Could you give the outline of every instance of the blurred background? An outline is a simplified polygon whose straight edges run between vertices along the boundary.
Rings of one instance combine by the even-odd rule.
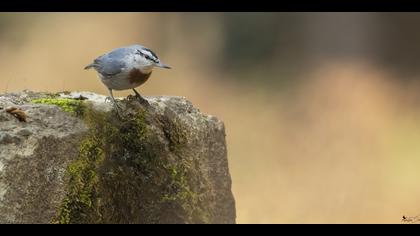
[[[0,13],[0,93],[24,90],[47,91],[79,90],[96,92],[107,95],[107,91],[94,72],[83,70],[94,58],[114,48],[134,44],[141,44],[152,49],[164,62],[172,66],[173,70],[156,70],[150,80],[138,90],[145,96],[162,95],[185,96],[203,112],[217,116],[225,122],[229,161],[237,207],[237,223],[400,223],[403,215],[412,216],[420,214],[420,187],[418,183],[420,176],[420,61],[420,13]],[[115,92],[115,96],[126,96],[130,92]]]

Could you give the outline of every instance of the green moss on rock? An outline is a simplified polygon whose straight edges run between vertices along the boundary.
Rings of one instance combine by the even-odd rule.
[[[65,111],[73,114],[79,116],[83,115],[84,112],[86,108],[84,102],[81,100],[74,99],[68,98],[59,98],[55,96],[50,96],[52,97],[39,98],[31,100],[32,103],[41,104],[55,105],[59,107]]]
[[[209,223],[209,216],[202,205],[197,191],[191,187],[191,179],[198,177],[188,159],[182,158],[187,133],[183,133],[182,124],[172,122],[168,119],[142,107],[129,108],[119,119],[114,113],[99,112],[89,108],[84,111],[84,119],[89,128],[87,135],[80,145],[79,157],[68,166],[66,177],[68,181],[67,193],[61,205],[54,223]],[[168,142],[162,142],[155,130],[150,127],[155,127],[160,125]]]
[[[96,217],[98,202],[97,202],[99,198],[96,195],[96,187],[98,186],[99,178],[97,173],[97,169],[103,160],[104,156],[102,149],[97,146],[97,141],[86,138],[81,145],[79,159],[70,164],[67,169],[68,173],[69,181],[66,198],[65,198],[58,218],[53,220],[56,223],[61,223],[94,222]]]

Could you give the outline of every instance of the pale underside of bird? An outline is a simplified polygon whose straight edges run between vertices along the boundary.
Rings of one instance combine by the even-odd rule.
[[[158,67],[168,69],[172,68],[167,65],[163,64],[155,53],[149,49],[141,45],[132,45],[125,47],[117,48],[107,53],[96,58],[92,63],[85,67],[85,69],[90,69],[92,68],[96,70],[100,79],[109,90],[110,97],[117,108],[118,108],[113,95],[113,90],[123,90],[132,89],[140,101],[149,104],[135,89],[137,87],[145,83],[151,75],[154,67]]]

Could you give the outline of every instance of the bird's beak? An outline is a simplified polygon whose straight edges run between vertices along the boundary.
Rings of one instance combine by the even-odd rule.
[[[171,69],[171,67],[167,65],[162,63],[157,63],[159,64],[154,64],[158,67],[167,69]]]

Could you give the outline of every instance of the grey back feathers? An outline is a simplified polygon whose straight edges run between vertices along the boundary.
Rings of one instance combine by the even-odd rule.
[[[125,68],[125,65],[124,58],[114,58],[112,57],[108,54],[105,55],[100,57],[94,60],[93,66],[100,74],[109,76],[110,75],[114,75],[120,73],[123,68]]]
[[[132,46],[117,48],[110,52],[100,56],[94,60],[95,61],[84,68],[89,69],[93,68],[99,73],[106,76],[111,76],[120,73],[123,69],[127,67],[127,58],[135,54],[141,55],[144,59],[149,61],[152,63],[160,63],[160,61],[156,54],[149,49],[141,45],[130,45]]]

